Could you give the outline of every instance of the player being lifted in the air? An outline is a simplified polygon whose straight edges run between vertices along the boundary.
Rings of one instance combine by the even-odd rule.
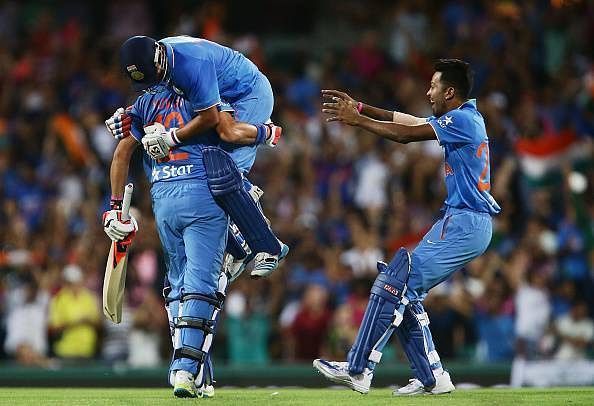
[[[383,349],[394,330],[410,363],[414,377],[409,384],[395,391],[394,395],[439,394],[455,390],[448,372],[444,370],[431,336],[428,317],[422,303],[428,291],[485,251],[491,239],[492,231],[491,216],[499,212],[500,208],[490,194],[490,172],[488,139],[483,118],[476,108],[476,100],[468,99],[472,84],[472,73],[468,64],[460,60],[446,59],[437,62],[427,95],[434,115],[427,119],[403,113],[387,111],[355,101],[345,93],[334,90],[323,91],[324,96],[330,98],[323,106],[323,112],[330,116],[327,121],[338,121],[365,129],[382,137],[400,143],[430,140],[437,140],[445,152],[445,180],[447,192],[442,218],[436,222],[411,253],[404,248],[399,249],[389,263],[378,262],[378,275],[371,290],[370,299],[355,341],[348,355],[347,363],[315,359],[313,366],[330,380],[347,386],[361,393],[369,392],[375,366],[380,362]]]
[[[158,41],[146,36],[134,36],[124,42],[120,50],[120,63],[137,91],[153,91],[163,85],[187,101],[193,118],[182,128],[171,127],[166,130],[157,126],[141,140],[145,149],[154,160],[167,159],[170,150],[189,141],[206,130],[216,128],[220,122],[219,107],[222,100],[231,105],[237,121],[252,124],[257,128],[256,142],[250,145],[223,144],[222,148],[228,152],[243,175],[247,175],[254,162],[258,146],[264,143],[274,146],[280,135],[280,128],[268,124],[273,110],[274,98],[269,81],[250,60],[238,52],[213,42],[186,36],[169,37]],[[217,176],[217,169],[225,170],[226,160],[218,151],[212,151],[213,169],[207,173],[209,185],[216,200],[239,228],[251,251],[251,256],[244,250],[240,241],[233,241],[236,234],[230,232],[228,249],[236,261],[234,265],[237,269],[253,258],[254,266],[251,276],[267,276],[277,268],[279,261],[287,255],[289,248],[275,237],[262,214],[252,206],[249,190],[253,187],[245,177],[240,189],[233,193],[225,188],[225,179]],[[126,120],[126,113],[119,109],[110,120],[114,136]],[[221,133],[221,139],[231,139],[231,134]]]

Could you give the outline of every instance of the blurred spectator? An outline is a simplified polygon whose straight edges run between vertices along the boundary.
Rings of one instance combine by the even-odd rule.
[[[146,289],[142,303],[131,312],[132,320],[132,328],[128,337],[128,363],[134,367],[146,367],[157,366],[161,364],[160,348],[164,330],[168,331],[167,327],[168,323],[166,315],[160,299],[154,291]]]
[[[63,270],[64,285],[56,295],[50,300],[49,326],[54,339],[53,349],[56,356],[63,358],[91,358],[95,356],[98,339],[98,331],[100,320],[98,296],[83,286],[83,274],[81,268],[76,265],[68,265]]]
[[[245,282],[238,281],[241,286],[240,289],[234,290],[228,297],[226,301],[224,318],[225,322],[227,343],[227,349],[229,356],[229,361],[231,364],[254,365],[264,364],[269,361],[268,348],[268,337],[270,330],[270,321],[268,316],[264,310],[257,303],[257,299],[246,294],[241,287],[245,288]]]
[[[517,340],[517,355],[531,359],[537,357],[541,352],[540,343],[547,330],[550,319],[551,309],[547,287],[547,280],[545,275],[541,272],[535,271],[528,272],[526,283],[519,287],[515,297],[516,316],[515,327],[515,333]]]
[[[594,339],[594,321],[588,315],[588,309],[585,301],[576,301],[567,314],[558,318],[554,324],[554,329],[560,341],[560,345],[555,355],[555,358],[565,360],[578,360],[586,358],[586,349],[590,346]]]
[[[292,324],[290,333],[294,343],[295,352],[295,359],[302,361],[309,361],[318,357],[321,353],[326,340],[331,318],[331,312],[328,306],[328,292],[324,287],[317,285],[309,285],[305,290],[299,309]]]
[[[477,312],[476,319],[478,339],[477,354],[477,359],[486,362],[494,362],[509,361],[513,359],[514,351],[514,305],[513,300],[510,294],[509,287],[503,278],[500,276],[493,279],[486,289],[477,305]],[[523,297],[517,299],[525,302],[526,299]],[[520,330],[522,334],[524,330],[523,326]],[[522,306],[522,311],[527,311]]]
[[[32,274],[25,274],[23,283],[20,288],[20,296],[17,302],[13,304],[6,321],[8,334],[4,346],[6,353],[14,357],[17,362],[29,366],[49,366],[48,356],[47,318],[49,298],[48,293],[39,287]]]

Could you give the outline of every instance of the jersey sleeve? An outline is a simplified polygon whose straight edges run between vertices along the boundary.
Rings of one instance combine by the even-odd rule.
[[[184,96],[190,103],[190,107],[194,112],[198,112],[219,104],[220,98],[216,70],[213,62],[209,59],[195,58],[180,66],[174,74],[174,85],[184,92]]]
[[[218,106],[219,113],[220,112],[226,112],[232,115],[233,116],[235,115],[235,111],[232,105],[229,103],[225,101],[221,101],[221,102]]]
[[[131,128],[131,134],[139,143],[144,135],[143,115],[141,98],[138,98],[132,107],[128,114],[132,119]]]
[[[438,118],[434,116],[427,119],[427,122],[431,125],[435,132],[440,145],[455,143],[470,143],[474,142],[473,136],[474,132],[472,129],[472,119],[467,113],[460,109],[456,109],[445,114]]]

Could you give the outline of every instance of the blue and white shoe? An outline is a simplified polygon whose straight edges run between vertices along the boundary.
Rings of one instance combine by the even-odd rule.
[[[421,381],[415,378],[409,380],[409,384],[394,391],[393,396],[404,396],[427,395],[436,395],[454,392],[455,388],[452,382],[449,373],[446,371],[445,371],[435,376],[436,382],[432,388],[425,388]]]
[[[373,371],[367,368],[361,374],[355,375],[350,375],[348,368],[348,362],[343,362],[329,361],[321,359],[315,359],[313,362],[313,367],[325,377],[331,381],[348,387],[355,391],[366,395],[369,391],[373,377]]]
[[[256,278],[268,276],[278,268],[279,264],[287,255],[289,251],[289,247],[285,243],[280,242],[281,246],[281,252],[277,255],[273,255],[265,252],[261,252],[256,255],[254,259],[254,267],[251,273],[251,276]]]

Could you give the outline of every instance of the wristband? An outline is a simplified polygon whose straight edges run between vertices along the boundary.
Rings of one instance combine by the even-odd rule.
[[[260,145],[265,143],[268,135],[268,127],[264,124],[256,124],[257,132],[257,133],[256,139],[254,143],[256,145]]]
[[[120,197],[112,196],[110,202],[110,209],[113,210],[121,210],[122,208],[123,199]]]
[[[182,143],[181,142],[177,136],[177,128],[172,128],[170,131],[171,138],[174,143],[174,147]]]
[[[358,102],[356,108],[359,113],[361,113],[363,109],[363,104],[362,102]]]

